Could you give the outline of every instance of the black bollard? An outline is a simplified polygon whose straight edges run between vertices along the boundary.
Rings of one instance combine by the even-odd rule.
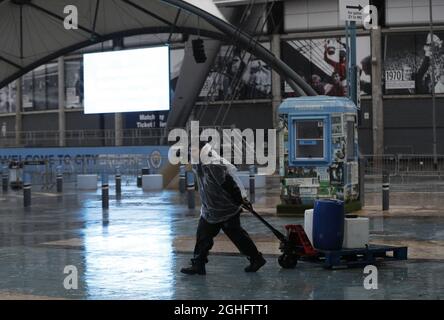
[[[382,201],[383,211],[385,211],[389,210],[389,191],[390,189],[389,176],[388,172],[384,172],[383,174],[382,193]]]
[[[188,171],[190,172],[187,172],[187,190],[188,208],[190,209],[194,209],[195,207],[195,188],[194,175],[192,171]]]
[[[109,207],[109,185],[107,182],[103,181],[102,182],[102,208],[104,209],[108,209]]]
[[[24,182],[23,189],[24,203],[24,207],[30,207],[31,205],[31,184],[30,182],[26,182],[25,184]]]
[[[179,171],[179,187],[180,193],[185,193],[186,189],[186,177],[185,166],[183,165],[181,165]]]
[[[57,193],[62,193],[63,191],[63,174],[59,172],[58,174],[57,172],[56,181],[56,185]]]
[[[365,162],[364,158],[359,158],[358,166],[359,176],[358,182],[359,184],[359,196],[361,207],[364,207],[365,205]]]
[[[143,176],[139,175],[137,177],[137,187],[140,188],[142,187],[142,177]]]
[[[115,177],[116,193],[116,195],[120,196],[121,194],[121,176],[120,174],[116,174]]]
[[[255,166],[253,165],[249,167],[249,184],[250,202],[253,203],[254,203],[255,187]]]
[[[108,210],[103,210],[102,213],[102,225],[103,227],[107,227],[109,224],[109,214]]]
[[[2,186],[3,192],[7,192],[8,191],[8,187],[9,177],[8,172],[4,170],[2,174]]]

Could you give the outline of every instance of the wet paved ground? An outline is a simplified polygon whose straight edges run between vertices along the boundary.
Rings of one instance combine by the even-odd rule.
[[[413,248],[414,259],[387,263],[379,267],[379,290],[364,290],[363,285],[364,275],[362,269],[325,270],[318,265],[301,261],[295,270],[282,270],[277,263],[278,243],[261,223],[247,213],[241,218],[244,226],[265,253],[268,263],[256,274],[247,274],[242,271],[248,260],[238,255],[222,234],[218,239],[207,268],[207,276],[187,276],[180,273],[179,269],[189,263],[199,210],[188,210],[185,199],[176,191],[145,193],[132,186],[123,186],[124,192],[120,201],[111,196],[110,209],[104,212],[101,207],[100,192],[78,192],[70,188],[62,197],[34,189],[32,209],[23,209],[21,193],[0,194],[0,299],[10,298],[37,299],[56,298],[79,299],[408,299],[429,299],[444,298],[444,216],[437,212],[420,217],[404,216],[402,210],[392,216],[378,214],[376,210],[363,212],[371,217],[371,237],[374,242],[407,244]],[[63,285],[65,277],[64,268],[71,265],[78,269],[79,285],[78,290],[66,290]],[[270,212],[270,208],[276,201],[276,197],[258,194],[258,211]],[[276,217],[268,214],[267,219],[274,225],[280,227],[288,223],[303,223],[302,218]]]

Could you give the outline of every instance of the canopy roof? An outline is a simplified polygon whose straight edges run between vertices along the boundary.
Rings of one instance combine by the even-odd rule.
[[[314,94],[313,90],[291,69],[252,38],[229,24],[211,0],[21,0],[0,0],[0,88],[37,67],[60,56],[84,47],[110,39],[139,34],[179,33],[200,35],[233,43],[261,58],[285,78],[294,89],[301,94]],[[65,29],[63,21],[68,14],[63,11],[67,5],[74,5],[78,11],[78,29]]]

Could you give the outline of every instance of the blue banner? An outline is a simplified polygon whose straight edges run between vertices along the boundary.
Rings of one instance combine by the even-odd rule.
[[[96,164],[96,163],[100,156],[113,155],[143,155],[149,158],[158,158],[160,155],[162,165],[166,163],[168,155],[169,146],[127,146],[125,147],[88,147],[72,148],[68,147],[52,148],[0,148],[0,160],[3,165],[7,164],[11,161],[48,161],[49,165],[61,165],[74,162],[74,164],[80,165],[85,164]]]

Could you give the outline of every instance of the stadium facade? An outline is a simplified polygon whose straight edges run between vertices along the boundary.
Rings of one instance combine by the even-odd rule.
[[[436,128],[437,153],[444,155],[444,0],[433,1],[433,36],[430,32],[429,1],[369,1],[377,6],[380,28],[368,31],[358,24],[357,57],[360,73],[361,110],[359,114],[359,138],[361,154],[432,154],[433,148],[434,120]],[[3,146],[99,146],[151,144],[158,140],[147,140],[146,132],[155,137],[160,136],[168,121],[169,112],[159,112],[89,115],[83,114],[83,54],[91,52],[137,48],[169,43],[171,48],[171,85],[172,101],[177,98],[175,90],[180,78],[193,80],[196,75],[184,71],[183,64],[189,49],[190,35],[173,33],[132,35],[121,37],[75,51],[33,70],[0,90],[0,136]],[[216,4],[229,21],[244,31],[254,34],[261,43],[279,57],[310,84],[317,93],[334,96],[346,95],[345,44],[345,24],[339,20],[339,1],[320,0],[248,1],[214,0]],[[200,120],[202,126],[234,126],[240,128],[270,128],[276,125],[275,110],[284,98],[297,95],[267,64],[248,53],[230,45],[216,45],[218,51],[212,63],[193,103],[192,119]],[[207,48],[214,48],[214,39],[202,37]],[[116,127],[123,132],[123,140],[116,139]],[[433,100],[435,100],[435,117],[433,113]]]

